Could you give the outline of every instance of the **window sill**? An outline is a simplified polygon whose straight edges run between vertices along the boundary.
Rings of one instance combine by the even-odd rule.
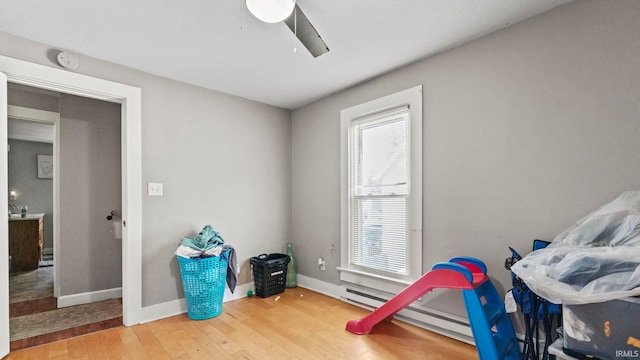
[[[397,293],[401,291],[411,284],[411,281],[393,278],[380,275],[372,274],[359,270],[341,267],[338,267],[337,270],[340,271],[340,280],[346,282],[392,293]]]

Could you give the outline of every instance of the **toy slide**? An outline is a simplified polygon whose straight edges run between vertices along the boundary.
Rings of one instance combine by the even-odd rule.
[[[385,319],[392,320],[396,313],[415,301],[420,297],[436,288],[461,289],[463,295],[472,331],[481,360],[493,360],[497,359],[518,360],[520,356],[516,336],[509,318],[504,309],[504,303],[486,274],[486,266],[482,261],[469,257],[455,257],[446,262],[435,264],[430,271],[370,314],[360,319],[349,321],[346,326],[346,330],[359,335],[368,334],[376,324]]]

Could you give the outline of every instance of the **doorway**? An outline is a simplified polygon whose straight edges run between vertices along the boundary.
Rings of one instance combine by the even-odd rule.
[[[140,89],[134,87],[11,58],[0,56],[0,129],[6,129],[7,110],[6,97],[7,81],[49,90],[96,99],[104,100],[121,104],[122,154],[122,275],[123,322],[126,327],[140,323],[142,305],[141,272],[141,210],[142,190],[141,167],[141,98]],[[0,358],[9,352],[8,248],[7,237],[0,238]],[[6,158],[0,161],[0,205],[8,207]],[[0,130],[0,151],[6,151],[7,137],[6,130]],[[8,221],[0,221],[0,233],[8,234]],[[59,198],[59,188],[54,188],[54,199]],[[54,159],[54,167],[59,165],[59,160]],[[55,200],[54,208],[59,208],[59,204]]]
[[[9,221],[9,247],[14,272],[10,276],[10,317],[11,349],[15,350],[104,329],[122,324],[121,295],[121,227],[119,219],[108,220],[108,214],[121,212],[121,190],[120,121],[121,113],[120,104],[49,91],[11,83],[8,90],[9,116],[9,201],[14,210],[29,206],[25,219],[15,213]],[[53,232],[53,184],[54,176],[60,187],[60,213],[55,214],[61,227],[54,251]],[[60,168],[50,171],[54,142],[60,158]],[[30,236],[21,236],[29,227],[33,229]],[[30,247],[39,251],[19,251]],[[53,297],[54,285],[59,296]]]

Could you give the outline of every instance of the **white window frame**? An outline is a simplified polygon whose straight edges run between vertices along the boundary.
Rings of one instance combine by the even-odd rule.
[[[340,112],[341,124],[341,253],[340,280],[346,282],[394,293],[398,292],[422,276],[422,127],[422,84],[412,88],[345,109]],[[358,267],[351,264],[350,242],[351,220],[351,199],[353,195],[350,187],[352,172],[351,156],[352,152],[351,122],[355,119],[365,117],[369,115],[407,105],[409,106],[409,170],[408,227],[407,235],[409,239],[408,275],[401,278],[386,276],[367,272]]]

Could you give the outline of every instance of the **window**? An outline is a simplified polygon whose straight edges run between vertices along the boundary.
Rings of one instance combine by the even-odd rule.
[[[387,288],[386,282],[405,284],[415,280],[422,275],[421,257],[422,253],[421,211],[422,205],[422,121],[421,106],[422,100],[421,85],[395,94],[341,111],[342,154],[342,239],[341,280],[362,284],[366,283],[375,288]]]
[[[404,106],[399,109],[358,119],[352,121],[350,135],[353,148],[351,155],[352,173],[349,185],[351,189],[350,206],[351,210],[350,227],[351,236],[350,249],[352,256],[351,261],[353,265],[393,275],[407,276],[407,229],[408,172],[407,160],[409,107]]]

